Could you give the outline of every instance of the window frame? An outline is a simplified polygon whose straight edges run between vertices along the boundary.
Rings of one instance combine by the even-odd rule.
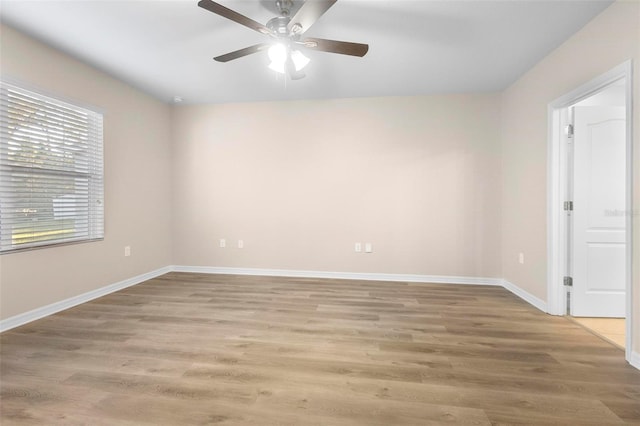
[[[104,210],[104,114],[101,110],[75,101],[71,101],[15,80],[2,76],[0,82],[0,192],[0,250],[0,255],[104,240],[105,219]],[[70,110],[61,120],[66,123],[74,113],[86,116],[86,147],[82,147],[77,151],[87,156],[86,163],[79,163],[87,168],[86,172],[80,170],[76,159],[71,160],[74,170],[40,165],[30,167],[11,163],[8,153],[10,143],[9,132],[16,132],[5,118],[10,113],[9,90],[18,93],[22,96],[34,98],[39,105],[38,112],[45,113],[46,106],[52,106],[56,112]],[[20,175],[21,171],[25,180],[29,179],[25,175],[31,175],[30,179],[43,179],[40,191],[50,190],[58,182],[66,182],[79,202],[62,205],[74,212],[71,216],[63,213],[75,226],[78,220],[83,224],[79,229],[74,229],[72,237],[47,239],[46,235],[32,236],[30,240],[15,242],[15,227],[13,223],[3,226],[2,221],[13,221],[17,217],[15,206],[13,211],[5,203],[12,204],[22,194],[26,199],[28,192],[23,190],[12,191],[11,183],[1,181],[7,176]],[[56,205],[56,199],[52,198],[51,203],[43,210],[51,210],[50,220],[56,221],[56,208],[60,209],[61,205]],[[70,138],[65,135],[61,139],[66,147],[77,149],[81,142],[76,141],[68,144]],[[47,229],[45,224],[43,230],[34,232],[65,232],[64,225]],[[55,125],[47,125],[42,128],[42,133],[46,134],[53,129]],[[47,138],[43,145],[49,149],[52,145],[51,139]],[[51,152],[41,158],[52,160],[56,159]],[[25,143],[29,146],[35,146],[39,143],[30,140]],[[47,120],[37,120],[31,125],[36,126]],[[34,216],[40,220],[46,222],[47,216]],[[86,191],[79,190],[85,180]],[[2,197],[2,194],[12,192],[9,196]],[[69,194],[62,193],[58,200]],[[85,211],[78,213],[76,209]]]

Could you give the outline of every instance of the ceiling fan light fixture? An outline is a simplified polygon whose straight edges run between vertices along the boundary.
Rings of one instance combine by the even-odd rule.
[[[287,49],[283,44],[279,43],[275,44],[268,49],[268,56],[271,62],[269,68],[276,72],[283,74],[285,73],[285,63],[287,59]]]
[[[291,53],[291,57],[295,67],[296,71],[300,71],[307,66],[310,61],[310,59],[304,55],[301,51],[297,50],[293,50]]]
[[[278,73],[285,74],[285,65],[288,58],[288,48],[283,44],[279,43],[272,46],[268,49],[268,56],[271,61],[269,68]],[[300,71],[307,66],[310,61],[311,60],[298,50],[292,50],[290,54],[296,71]]]
[[[278,64],[282,64],[283,66],[286,61],[287,57],[287,49],[285,45],[281,43],[277,43],[272,46],[268,49],[268,56],[272,63]]]
[[[285,73],[285,68],[284,63],[281,63],[271,62],[269,66],[270,69],[278,73],[283,74]]]

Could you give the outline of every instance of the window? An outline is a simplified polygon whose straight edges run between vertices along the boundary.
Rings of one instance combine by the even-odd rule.
[[[0,253],[64,243],[102,239],[104,235],[103,182],[103,122],[101,114],[7,84],[0,81]]]

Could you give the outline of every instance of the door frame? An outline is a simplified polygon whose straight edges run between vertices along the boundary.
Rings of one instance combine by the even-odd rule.
[[[568,232],[567,219],[563,203],[568,200],[567,195],[568,177],[568,149],[564,132],[565,126],[568,122],[568,108],[573,105],[593,95],[621,79],[625,78],[626,116],[626,171],[625,175],[626,185],[626,251],[625,255],[626,337],[625,353],[627,361],[631,362],[633,343],[633,327],[634,327],[632,266],[633,244],[633,216],[631,212],[633,207],[633,120],[632,60],[627,60],[604,74],[584,84],[548,104],[547,190],[547,313],[554,315],[566,315],[567,299],[563,279],[568,269],[567,255],[568,241]]]

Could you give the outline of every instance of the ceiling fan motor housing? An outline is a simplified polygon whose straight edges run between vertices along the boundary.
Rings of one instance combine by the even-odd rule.
[[[290,34],[287,27],[291,19],[289,16],[279,16],[273,18],[267,22],[266,27],[273,31],[277,36],[282,37],[286,37]]]

